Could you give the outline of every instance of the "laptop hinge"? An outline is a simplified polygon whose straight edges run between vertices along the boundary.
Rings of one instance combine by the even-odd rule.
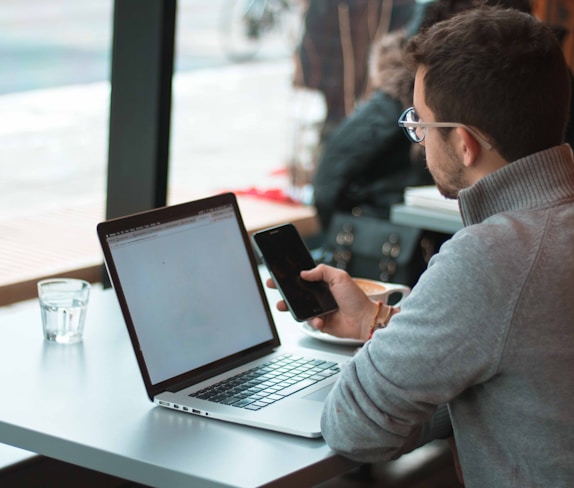
[[[236,360],[228,362],[224,365],[217,367],[210,366],[208,372],[196,375],[192,378],[183,379],[183,380],[173,385],[166,389],[167,392],[174,393],[178,392],[184,389],[221,374],[270,354],[275,349],[264,348],[264,349],[255,351],[249,354],[247,357],[243,355]]]

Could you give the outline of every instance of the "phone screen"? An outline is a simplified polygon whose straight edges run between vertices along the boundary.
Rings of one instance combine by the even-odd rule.
[[[300,276],[300,271],[315,267],[315,263],[312,257],[297,230],[292,224],[288,224],[255,233],[253,239],[261,257],[290,311],[296,320],[302,321],[337,310],[336,302],[325,282],[312,282],[303,280]]]

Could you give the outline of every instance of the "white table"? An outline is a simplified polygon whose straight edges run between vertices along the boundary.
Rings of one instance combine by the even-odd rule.
[[[460,215],[437,209],[427,208],[402,204],[396,204],[391,207],[391,213],[390,220],[395,223],[448,234],[454,234],[464,226]]]
[[[3,391],[0,406],[0,442],[115,476],[156,487],[223,486],[308,486],[341,474],[353,468],[354,464],[332,452],[322,439],[312,440],[245,427],[189,415],[154,406],[147,398],[114,292],[95,287],[90,300],[84,342],[76,345],[64,346],[45,342],[42,337],[40,313],[37,301],[32,300],[14,308],[8,307],[0,310],[0,382]],[[352,354],[352,348],[320,342],[301,333],[288,314],[274,312],[283,343]]]

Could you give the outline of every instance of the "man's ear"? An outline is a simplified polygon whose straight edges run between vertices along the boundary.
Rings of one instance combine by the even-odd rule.
[[[482,147],[472,134],[464,127],[460,127],[455,129],[459,138],[459,149],[461,152],[462,160],[465,167],[470,167],[474,165],[481,153]]]

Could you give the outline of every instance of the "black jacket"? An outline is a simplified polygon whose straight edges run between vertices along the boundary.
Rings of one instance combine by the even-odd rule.
[[[372,46],[369,75],[373,91],[368,99],[360,104],[331,134],[324,142],[313,183],[314,201],[323,229],[327,229],[333,212],[348,211],[360,206],[362,213],[387,218],[392,204],[402,201],[405,187],[432,184],[432,179],[425,166],[419,146],[411,143],[398,125],[397,121],[404,109],[412,104],[412,94],[414,82],[413,73],[404,65],[403,52],[408,36],[407,30],[385,35]],[[413,157],[417,149],[419,157]]]
[[[381,90],[377,90],[370,99],[359,106],[331,135],[324,146],[314,179],[314,201],[323,229],[327,228],[334,211],[349,211],[356,207],[361,207],[362,213],[372,214],[387,218],[391,204],[402,201],[405,187],[433,183],[430,174],[421,161],[411,162],[411,145],[397,122],[404,108],[401,102]]]

